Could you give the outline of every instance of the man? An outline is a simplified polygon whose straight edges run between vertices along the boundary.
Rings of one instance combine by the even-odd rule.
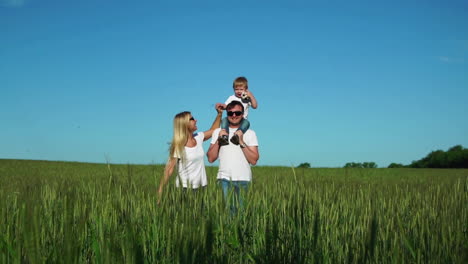
[[[218,138],[228,133],[224,130],[217,128],[213,133],[210,147],[207,153],[208,160],[211,164],[219,158],[219,168],[217,176],[218,181],[222,187],[225,200],[227,201],[230,193],[233,192],[233,199],[242,206],[242,200],[241,191],[247,191],[252,178],[252,174],[250,165],[256,165],[259,158],[258,146],[258,142],[256,134],[253,130],[248,129],[245,134],[239,132],[239,144],[229,144],[220,148]],[[233,136],[239,127],[244,115],[244,107],[240,101],[233,101],[226,106],[227,116],[229,124],[229,139]],[[231,209],[234,214],[237,210],[237,204],[231,204]]]

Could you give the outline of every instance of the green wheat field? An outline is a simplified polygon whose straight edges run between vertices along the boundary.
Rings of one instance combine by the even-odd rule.
[[[303,169],[283,167],[253,167],[254,180],[248,193],[243,210],[233,216],[223,201],[221,189],[215,182],[217,167],[207,167],[209,186],[198,192],[182,192],[174,186],[174,176],[166,189],[161,204],[157,205],[157,187],[163,172],[163,165],[124,165],[15,160],[0,160],[0,263],[468,263],[468,169],[369,169],[319,168]]]

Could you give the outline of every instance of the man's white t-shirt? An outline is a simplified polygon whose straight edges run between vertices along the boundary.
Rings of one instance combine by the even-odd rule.
[[[249,108],[251,104],[250,102],[248,103],[246,103],[242,102],[242,99],[235,96],[236,95],[231,95],[226,101],[225,103],[226,105],[233,101],[237,101],[241,102],[244,107],[244,118],[247,119]]]
[[[225,179],[231,181],[252,181],[252,174],[250,166],[240,146],[230,143],[229,145],[221,146],[219,152],[218,159],[219,157],[219,168],[217,176],[217,179]],[[256,134],[254,131],[249,129],[243,136],[244,141],[247,146],[258,146],[258,142]],[[213,133],[211,141],[211,144],[217,144],[220,128],[217,128]],[[238,129],[229,128],[229,140],[234,134],[234,132]]]
[[[195,147],[185,147],[185,161],[183,162],[180,158],[175,152],[174,157],[179,159],[178,162],[178,175],[176,181],[176,186],[179,187],[181,180],[183,188],[188,188],[190,187],[194,189],[207,185],[207,178],[205,169],[204,158],[205,154],[202,146],[204,139],[204,132],[199,132],[194,137],[197,143]]]

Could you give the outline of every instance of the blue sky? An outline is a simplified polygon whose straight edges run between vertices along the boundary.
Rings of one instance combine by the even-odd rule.
[[[258,99],[259,108],[250,111],[249,120],[259,139],[260,159],[258,165],[296,165],[307,161],[314,167],[340,167],[349,162],[375,161],[382,168],[393,162],[408,164],[425,156],[432,150],[445,150],[457,144],[468,146],[468,1],[463,1],[125,1],[90,0],[74,1],[42,0],[0,0],[0,158],[104,162],[139,164],[165,163],[172,130],[172,118],[177,113],[188,109],[197,118],[199,130],[208,130],[215,116],[214,103],[223,102],[232,92],[232,80],[238,76],[247,76],[251,90]]]

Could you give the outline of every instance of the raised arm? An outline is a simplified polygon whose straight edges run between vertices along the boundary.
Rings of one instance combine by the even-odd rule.
[[[220,127],[221,120],[222,116],[223,109],[221,104],[217,103],[215,107],[216,111],[217,111],[217,115],[210,129],[209,130],[204,132],[204,141],[205,141],[211,138],[214,130]]]
[[[252,92],[249,90],[247,90],[248,96],[250,97],[251,101],[251,105],[253,109],[256,109],[258,106],[257,100],[256,99]]]
[[[166,164],[164,172],[164,176],[161,179],[158,191],[158,205],[160,202],[164,186],[166,185],[169,180],[170,177],[173,173],[175,165],[176,165],[177,159],[171,156]]]

